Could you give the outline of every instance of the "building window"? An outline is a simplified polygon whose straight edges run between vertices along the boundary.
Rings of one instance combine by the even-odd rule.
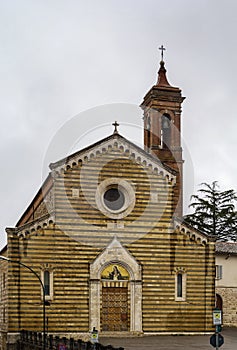
[[[52,300],[53,298],[53,271],[50,269],[46,269],[48,268],[41,270],[41,279],[43,283],[45,291],[45,299],[48,300]],[[43,295],[42,296],[43,298]]]
[[[104,193],[104,203],[110,210],[115,211],[119,210],[123,207],[125,202],[125,198],[124,194],[119,188],[117,184],[110,188]]]
[[[44,281],[45,295],[48,296],[50,295],[50,275],[49,271],[45,270],[44,273]]]
[[[151,128],[151,122],[149,114],[146,119],[146,128],[149,132]]]
[[[186,299],[186,283],[187,277],[186,273],[182,272],[177,272],[175,276],[175,300],[178,301],[185,301]]]
[[[182,298],[183,294],[183,275],[180,273],[178,273],[177,276],[177,296],[178,298]]]
[[[223,269],[222,265],[216,265],[216,279],[219,280],[223,278]]]
[[[3,273],[3,287],[4,291],[6,287],[6,275],[7,274]]]
[[[117,178],[108,178],[99,184],[96,193],[95,197],[98,209],[105,215],[110,218],[115,219],[121,219],[125,217],[130,214],[133,209],[135,205],[136,198],[135,197],[135,192],[134,188],[128,181]]]
[[[151,124],[150,116],[148,116],[147,119],[147,126],[146,124],[147,130],[147,146],[150,147],[151,147]]]
[[[164,114],[163,116],[162,114],[161,125],[161,147],[164,148],[170,148],[171,138],[171,119],[169,115],[170,114]]]

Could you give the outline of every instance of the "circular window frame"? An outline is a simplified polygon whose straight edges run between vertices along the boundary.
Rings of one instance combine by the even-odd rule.
[[[97,187],[96,194],[96,200],[97,208],[106,216],[113,219],[120,219],[125,217],[130,214],[133,209],[135,205],[136,198],[134,189],[132,185],[127,181],[120,178],[110,178],[105,180]],[[123,193],[124,198],[124,202],[121,208],[114,210],[108,207],[104,200],[104,196],[106,192],[110,189],[115,187]]]
[[[104,193],[103,198],[104,205],[111,211],[116,213],[116,212],[121,210],[125,204],[125,198],[123,189],[122,192],[119,185],[115,184],[110,186],[109,187]],[[108,196],[108,197],[116,195],[118,195],[118,197],[113,200],[115,198],[106,198],[107,194]]]

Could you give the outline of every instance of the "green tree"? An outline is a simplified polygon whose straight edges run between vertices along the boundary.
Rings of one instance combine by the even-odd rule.
[[[237,199],[236,194],[234,190],[220,191],[216,180],[211,184],[203,183],[201,184],[202,188],[198,190],[198,194],[191,196],[191,203],[189,207],[194,209],[194,213],[185,216],[185,220],[187,223],[212,237],[220,241],[229,241],[227,240],[237,241],[237,213],[235,207],[235,203]]]

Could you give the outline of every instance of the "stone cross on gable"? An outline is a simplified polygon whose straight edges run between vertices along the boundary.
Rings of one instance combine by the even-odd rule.
[[[120,125],[116,122],[118,121],[116,121],[112,124],[114,127],[114,134],[118,133],[117,127]]]

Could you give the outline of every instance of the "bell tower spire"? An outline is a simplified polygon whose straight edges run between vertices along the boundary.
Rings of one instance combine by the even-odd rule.
[[[165,63],[164,61],[160,61],[160,68],[158,72],[158,77],[157,84],[155,85],[160,86],[168,86],[166,87],[170,86],[170,85],[167,79],[166,74]]]
[[[185,97],[183,97],[181,91],[178,87],[174,87],[169,84],[166,74],[165,63],[163,60],[163,53],[165,49],[163,45],[159,48],[161,51],[161,58],[157,82],[146,94],[141,105],[144,112],[144,147],[146,151],[157,156],[161,162],[177,172],[177,182],[174,191],[175,210],[175,215],[181,217],[183,214],[182,204],[183,200],[183,165],[181,141],[181,105]]]

